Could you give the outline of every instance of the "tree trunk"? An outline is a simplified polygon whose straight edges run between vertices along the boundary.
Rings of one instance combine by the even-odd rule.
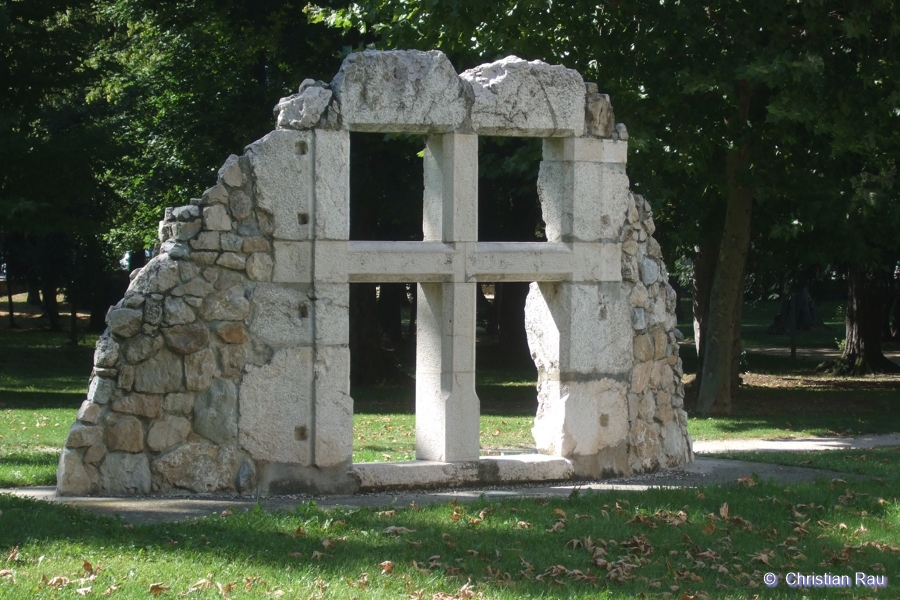
[[[702,369],[708,323],[710,294],[715,273],[715,266],[720,244],[716,242],[711,242],[703,246],[696,246],[693,262],[693,294],[692,298],[693,312],[693,323],[695,347],[697,354],[697,370],[694,388],[698,387],[702,381]]]
[[[795,302],[793,327],[794,325],[796,332],[809,331],[824,331],[828,328],[818,315],[809,293],[808,286],[803,285],[798,293],[796,289],[787,289],[781,296],[781,304],[780,311],[766,331],[767,334],[784,335],[790,335],[790,312],[792,308],[792,302]]]
[[[848,298],[845,316],[846,337],[843,354],[835,366],[835,373],[859,375],[874,373],[900,373],[900,366],[886,358],[882,351],[882,329],[881,325],[884,301],[888,290],[886,274],[882,273],[871,276],[862,268],[852,267],[848,274]]]
[[[14,316],[13,283],[7,274],[7,281],[6,279],[7,289],[8,312],[9,314],[9,329],[19,328],[15,321]]]
[[[891,339],[895,341],[900,341],[900,290],[895,295],[894,300],[891,321]]]
[[[78,345],[77,309],[75,301],[70,301],[70,343],[73,345]]]
[[[57,299],[57,290],[55,285],[48,283],[44,283],[41,290],[43,314],[48,318],[51,331],[61,331],[62,329],[59,309],[59,305]]]
[[[42,304],[39,279],[29,277],[28,282],[28,290],[26,303],[30,306],[40,307]]]
[[[726,160],[726,175],[728,191],[724,229],[710,297],[709,318],[703,363],[702,377],[697,407],[698,414],[731,414],[731,388],[733,383],[735,332],[739,323],[742,294],[744,268],[749,248],[753,190],[747,183],[751,164],[751,148],[748,141],[743,141],[728,153]],[[741,80],[736,87],[739,128],[743,128],[749,117],[749,106],[752,89],[748,81]]]
[[[735,313],[733,319],[734,326],[733,331],[732,353],[731,374],[731,388],[732,392],[737,391],[742,383],[740,375],[740,371],[742,355],[741,329],[742,321],[742,313],[744,298],[744,282],[742,273],[739,285],[736,291],[737,296],[735,300]]]
[[[399,372],[388,353],[382,348],[377,309],[376,285],[368,283],[350,284],[349,313],[351,363],[350,376],[352,385],[363,385],[399,381]]]

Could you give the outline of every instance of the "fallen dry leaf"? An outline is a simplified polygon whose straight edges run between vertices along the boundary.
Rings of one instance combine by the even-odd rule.
[[[10,552],[7,557],[5,562],[8,563],[17,560],[18,556],[19,548],[18,546],[15,546]]]
[[[519,521],[516,526],[519,529],[526,529],[531,527],[531,524],[527,522],[523,521]]]
[[[115,585],[111,585],[105,590],[103,595],[108,597],[110,596],[121,587],[120,586],[120,585],[113,584]]]
[[[233,515],[233,510],[229,508],[230,509],[226,509],[220,513],[221,518],[222,517],[229,517]]]
[[[729,507],[727,502],[722,504],[719,510],[719,512],[720,516],[724,519],[728,519],[729,513]]]
[[[162,583],[152,583],[149,588],[149,593],[153,595],[160,595],[166,591],[170,590],[171,588]]]
[[[66,577],[62,576],[56,576],[51,579],[47,580],[46,576],[42,576],[42,581],[50,587],[63,587],[69,584],[70,580]]]
[[[390,517],[395,516],[396,512],[396,510],[384,510],[386,511],[382,511],[376,512],[376,516]]]
[[[745,477],[740,477],[736,480],[739,485],[743,485],[747,487],[751,487],[757,484],[753,477],[747,476],[743,476]]]
[[[388,526],[383,532],[384,535],[400,535],[408,533],[414,533],[415,531],[402,526]]]
[[[302,526],[298,526],[295,531],[292,535],[292,537],[296,538],[300,536],[305,536],[306,532],[304,531]]]
[[[382,569],[382,575],[389,574],[393,572],[394,565],[392,561],[384,561],[378,564]]]
[[[208,589],[212,587],[213,583],[209,578],[205,578],[198,581],[194,584],[189,587],[188,592],[193,592],[202,591]],[[211,575],[207,576],[211,578]]]
[[[88,587],[79,588],[75,590],[77,595],[82,596],[86,596],[91,594],[92,592],[92,587],[90,586],[86,586]]]

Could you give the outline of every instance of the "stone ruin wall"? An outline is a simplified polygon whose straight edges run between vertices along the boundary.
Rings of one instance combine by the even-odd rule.
[[[628,192],[624,166],[627,132],[614,122],[608,99],[573,71],[512,57],[457,75],[441,52],[367,52],[349,56],[331,85],[309,80],[276,107],[277,129],[224,163],[216,185],[184,206],[166,210],[160,229],[160,253],[133,275],[125,297],[107,313],[108,328],[97,343],[88,394],[67,437],[57,472],[59,493],[113,495],[307,490],[326,493],[359,489],[365,472],[352,465],[352,400],[349,395],[348,288],[346,275],[329,279],[328,269],[341,270],[333,258],[309,244],[348,239],[349,215],[349,183],[349,130],[541,136],[547,138],[538,185],[550,242],[577,243],[580,222],[551,196],[578,184],[579,152],[611,149],[620,163],[600,165],[599,187],[611,176],[622,187],[613,214],[598,225],[615,251],[612,282],[576,284],[543,281],[532,283],[525,314],[529,340],[539,373],[535,437],[539,452],[561,458],[564,468],[536,478],[559,479],[647,472],[683,464],[693,459],[686,423],[674,315],[675,293],[669,285],[648,202]],[[380,104],[366,83],[375,78],[404,78]],[[545,102],[523,87],[523,77],[552,91]],[[579,358],[594,351],[612,363],[611,371]],[[529,480],[535,471],[528,467],[510,470],[506,480]],[[484,481],[484,470],[475,468],[469,482]]]

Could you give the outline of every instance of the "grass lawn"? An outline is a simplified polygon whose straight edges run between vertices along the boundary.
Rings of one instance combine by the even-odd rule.
[[[860,572],[891,577],[900,571],[900,477],[884,470],[882,480],[787,486],[764,482],[703,488],[580,494],[568,499],[481,501],[464,505],[403,506],[322,511],[310,503],[285,512],[247,511],[176,523],[136,526],[62,506],[0,496],[0,561],[0,598],[75,598],[88,587],[93,597],[108,592],[115,598],[145,598],[157,591],[164,597],[301,598],[508,598],[535,597],[630,598],[646,596],[666,598],[768,598],[896,596],[859,588],[810,592],[786,587],[783,578],[788,572],[850,575]],[[777,587],[767,590],[763,576],[771,572],[783,579]]]
[[[238,511],[186,522],[137,526],[61,506],[0,495],[0,598],[76,598],[84,595],[139,599],[147,596],[309,598],[395,597],[436,599],[545,597],[626,598],[645,596],[673,598],[781,598],[897,595],[860,588],[803,591],[785,586],[786,573],[893,576],[900,572],[900,475],[896,448],[807,454],[758,454],[739,457],[865,474],[863,480],[822,481],[814,485],[787,485],[748,480],[741,486],[580,494],[565,500],[482,500],[473,504],[322,511],[310,502],[288,512]],[[0,486],[52,484],[59,449],[85,391],[94,340],[77,347],[67,346],[65,334],[2,329],[0,343]],[[695,438],[800,436],[900,430],[900,379],[833,379],[762,365],[746,376],[731,419],[690,419],[689,428]],[[412,457],[415,437],[411,387],[374,386],[355,390],[355,460],[405,460]],[[482,402],[481,440],[485,451],[516,451],[528,446],[535,407],[534,373],[526,369],[479,371],[477,390]],[[770,572],[782,577],[779,586],[768,590],[762,577]]]

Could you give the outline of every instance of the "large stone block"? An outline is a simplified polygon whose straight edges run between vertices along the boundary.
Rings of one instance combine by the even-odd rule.
[[[349,464],[352,460],[353,432],[353,401],[350,395],[350,352],[348,347],[330,347],[317,349],[314,367],[315,407],[314,437],[315,465],[325,468]]]
[[[349,284],[338,284],[318,283],[315,287],[314,315],[315,321],[315,341],[320,346],[339,346],[349,344]]]
[[[260,283],[255,288],[252,298],[252,319],[250,328],[252,333],[265,343],[277,347],[300,345],[311,345],[312,339],[310,312],[310,301],[307,296],[309,292],[301,287],[288,287],[283,285]]]
[[[194,432],[218,444],[225,444],[234,440],[237,435],[238,414],[237,395],[234,383],[225,379],[214,378],[208,389],[196,397],[194,408]]]
[[[178,391],[183,381],[183,366],[181,357],[164,348],[160,350],[157,354],[135,366],[134,389],[139,392],[153,393],[157,394],[162,393]]]
[[[313,425],[311,410],[312,386],[312,348],[285,348],[276,352],[269,363],[260,367],[248,367],[240,391],[239,442],[255,459],[284,463],[309,464]]]
[[[315,237],[320,240],[349,240],[350,202],[350,137],[348,131],[336,131],[316,130],[315,135],[315,210],[314,229]]]
[[[70,448],[64,448],[60,457],[56,476],[58,493],[63,496],[73,496],[86,495],[91,492],[91,482],[86,471],[79,452]]]
[[[218,491],[234,491],[235,481],[240,465],[237,454],[232,446],[218,446],[205,442],[197,441],[187,443],[172,450],[153,461],[152,470],[161,478],[163,485],[185,489],[198,493],[210,493]]]
[[[211,349],[207,348],[185,357],[185,365],[184,363],[186,389],[193,391],[200,391],[204,390],[209,386],[216,367],[214,354]]]
[[[155,452],[162,451],[185,440],[190,432],[191,428],[190,422],[186,418],[170,415],[154,423],[150,428],[147,437],[147,444],[150,449]]]
[[[244,289],[240,286],[235,285],[227,288],[205,299],[200,310],[200,317],[206,321],[225,320],[243,320],[249,315],[250,304],[244,294]]]
[[[126,293],[147,294],[163,293],[171,289],[180,283],[178,263],[167,254],[160,254],[149,261],[131,282]]]
[[[497,61],[461,73],[460,78],[470,83],[474,93],[474,102],[471,112],[472,128],[480,135],[531,136],[581,136],[584,129],[585,105],[585,89],[583,79],[577,71],[556,65],[549,65],[540,61],[528,62],[513,55]]]
[[[162,413],[162,396],[147,394],[132,394],[116,401],[112,406],[112,411],[141,416],[153,419],[159,417]]]
[[[145,495],[150,492],[151,478],[148,458],[143,454],[114,453],[108,454],[100,467],[100,490],[110,495]]]
[[[94,365],[98,367],[115,367],[119,352],[119,345],[110,335],[105,334],[98,339],[95,349],[94,356]]]
[[[332,98],[332,91],[322,83],[307,79],[302,82],[298,93],[281,99],[274,109],[274,113],[277,118],[277,128],[282,129],[294,129],[299,130],[308,129],[317,125],[321,117],[327,108]]]
[[[202,323],[190,323],[192,324],[179,325],[162,329],[163,336],[169,348],[178,354],[185,355],[194,353],[206,346],[208,344],[210,336],[208,327]]]
[[[313,133],[287,130],[277,130],[247,147],[245,151],[253,171],[257,206],[273,216],[274,238],[282,240],[303,240],[309,238],[313,185],[313,168],[312,159]]]
[[[330,86],[339,102],[344,127],[353,131],[385,131],[423,133],[454,131],[466,117],[468,90],[445,55],[438,51],[407,50],[382,52],[370,51],[348,55]]]
[[[136,417],[120,417],[112,426],[107,429],[106,445],[110,451],[120,451],[132,453],[142,452],[144,447],[144,435],[142,423]]]
[[[548,241],[618,241],[622,227],[625,221],[629,194],[627,176],[622,165],[587,162],[563,162],[543,161],[540,167],[538,182],[538,190]]]
[[[88,447],[101,442],[103,438],[103,431],[101,427],[87,425],[77,422],[71,426],[64,445],[68,448],[79,448]],[[92,407],[97,405],[88,405]]]
[[[272,273],[272,281],[279,283],[312,283],[312,242],[275,242],[274,244],[274,269]]]

